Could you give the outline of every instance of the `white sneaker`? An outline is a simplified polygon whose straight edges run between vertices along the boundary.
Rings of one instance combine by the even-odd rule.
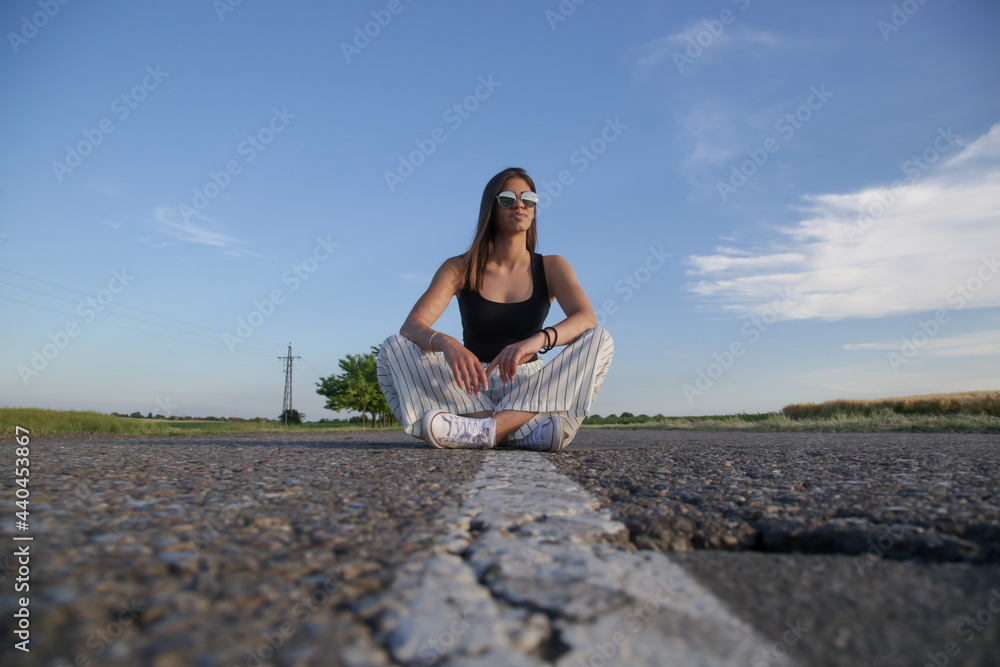
[[[538,423],[531,433],[525,438],[511,441],[512,445],[519,448],[547,452],[556,452],[561,450],[562,432],[562,419],[557,415],[551,415]]]
[[[431,410],[425,414],[422,420],[422,436],[425,441],[437,448],[457,448],[486,449],[494,447],[496,423],[494,419],[476,419],[464,417],[441,410]]]

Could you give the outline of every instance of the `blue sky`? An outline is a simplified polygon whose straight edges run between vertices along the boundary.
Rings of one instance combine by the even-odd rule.
[[[511,165],[528,169],[544,198],[539,213],[539,252],[567,257],[616,343],[616,358],[594,411],[677,415],[770,411],[795,402],[999,388],[1000,340],[1000,6],[984,0],[806,3],[760,1],[423,3],[406,0],[348,3],[288,2],[83,3],[39,0],[3,3],[0,65],[4,94],[0,171],[0,307],[4,312],[0,405],[205,416],[277,416],[285,380],[278,357],[294,346],[294,405],[311,419],[333,416],[314,387],[347,353],[362,353],[396,331],[442,261],[468,248],[483,186],[494,173]],[[457,305],[453,303],[437,327],[459,337]]]

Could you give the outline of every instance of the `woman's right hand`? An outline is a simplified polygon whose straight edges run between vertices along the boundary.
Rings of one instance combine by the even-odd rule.
[[[477,357],[456,339],[449,336],[436,345],[444,355],[448,367],[452,370],[456,383],[469,394],[480,396],[480,391],[488,389],[488,379],[485,371]]]

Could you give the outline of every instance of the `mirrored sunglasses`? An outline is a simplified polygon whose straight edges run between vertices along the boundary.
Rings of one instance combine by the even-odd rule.
[[[530,208],[535,207],[539,200],[538,194],[530,191],[522,192],[519,198],[514,192],[508,191],[504,191],[497,196],[497,200],[500,206],[504,208],[510,208],[515,206],[518,199],[523,203],[525,207]]]

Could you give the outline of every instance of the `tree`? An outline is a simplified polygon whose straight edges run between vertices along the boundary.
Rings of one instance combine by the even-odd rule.
[[[317,393],[327,397],[325,408],[336,411],[345,410],[354,410],[361,413],[364,428],[366,413],[370,413],[374,424],[378,415],[384,415],[389,412],[389,407],[377,380],[377,358],[378,348],[373,346],[369,353],[357,355],[348,354],[346,358],[339,361],[339,365],[343,373],[323,378],[317,384]]]
[[[279,421],[286,424],[301,424],[305,414],[294,409],[284,410],[278,418]]]

